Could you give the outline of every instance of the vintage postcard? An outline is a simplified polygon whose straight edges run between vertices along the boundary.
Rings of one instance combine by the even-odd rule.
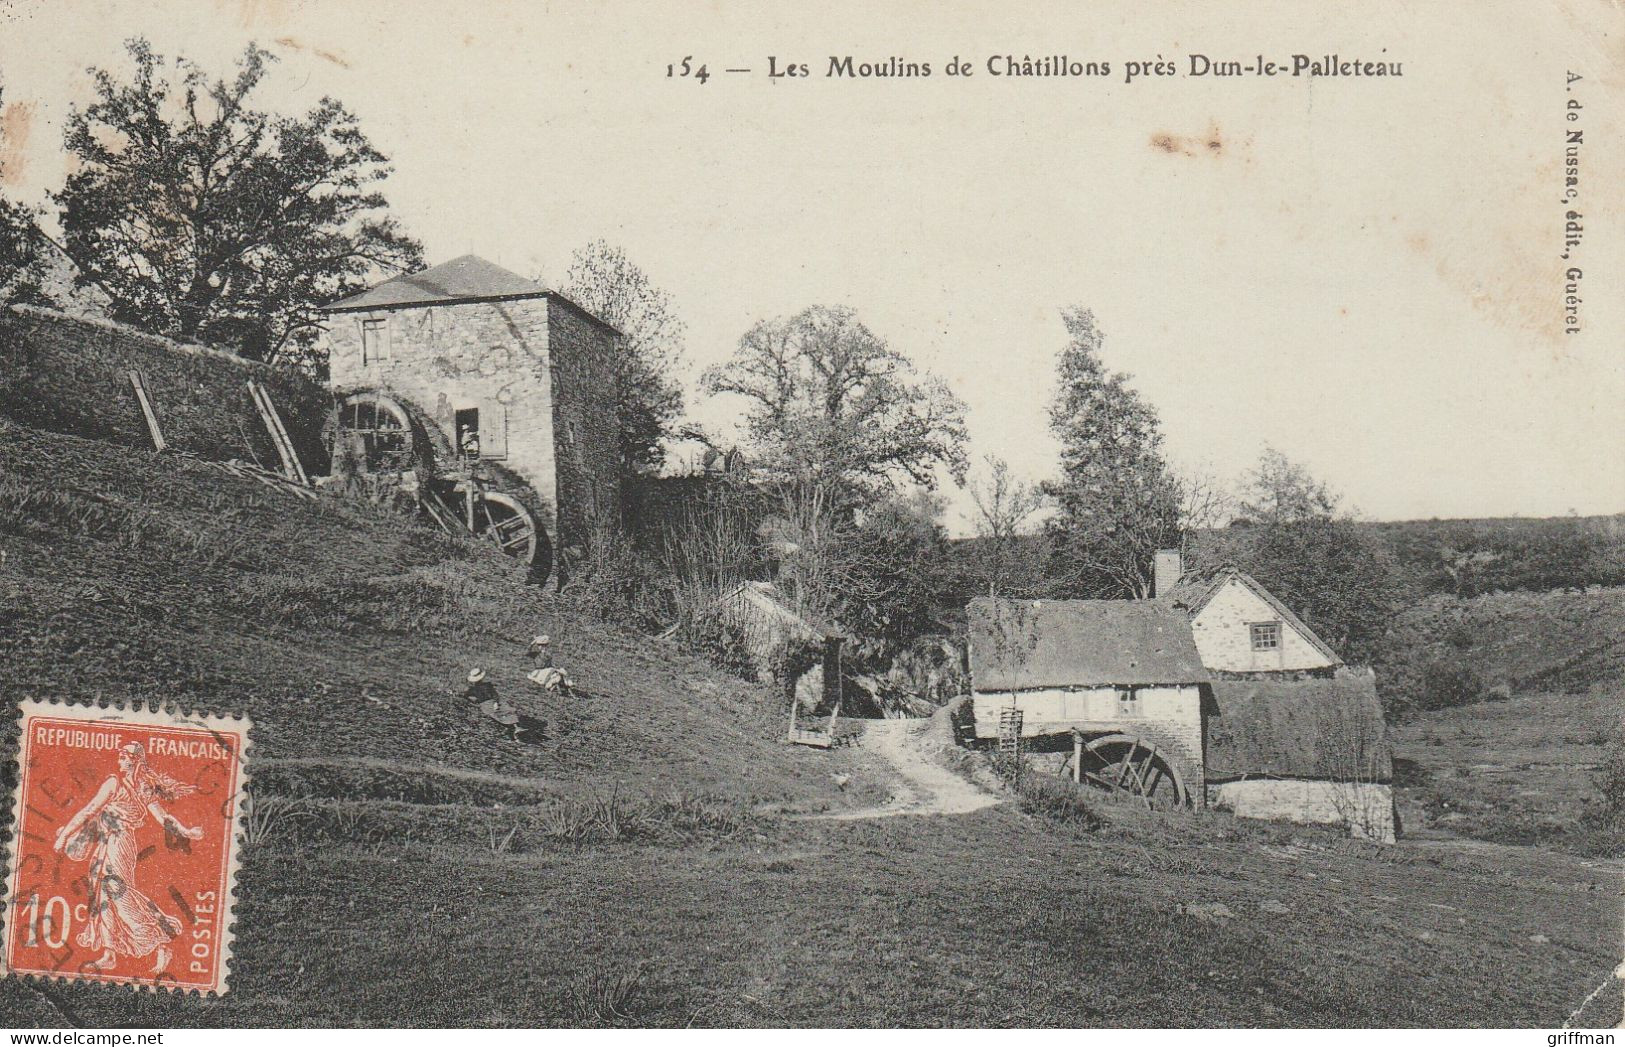
[[[3,968],[7,973],[210,993],[226,992],[231,953],[233,884],[246,777],[244,760],[250,725],[246,720],[102,708],[50,702],[24,702],[21,708],[19,774],[11,815],[15,829],[6,874]]]
[[[0,0],[0,797],[9,794],[0,1023],[28,1030],[756,1028],[1538,1029],[1549,1046],[1610,1043],[1625,1007],[1625,5],[1618,0],[1089,0]],[[146,714],[158,702],[212,715]]]

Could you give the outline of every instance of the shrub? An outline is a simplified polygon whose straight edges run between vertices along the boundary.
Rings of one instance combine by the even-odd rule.
[[[1465,659],[1458,657],[1445,657],[1430,661],[1422,670],[1420,703],[1423,709],[1442,709],[1471,704],[1483,700],[1486,689],[1485,683],[1476,668]]]
[[[729,617],[711,610],[703,610],[691,615],[688,624],[680,630],[680,638],[688,649],[722,670],[745,680],[756,681],[759,676],[746,633],[741,624]]]
[[[584,614],[606,622],[656,633],[673,619],[673,586],[670,579],[650,557],[639,552],[626,539],[614,538],[597,545],[561,587],[561,596]]]
[[[1023,757],[999,753],[993,759],[993,771],[1017,792],[1019,808],[1024,812],[1061,824],[1071,825],[1091,832],[1103,826],[1105,821],[1094,808],[1090,797],[1086,796],[1083,787],[1066,779],[1036,771],[1026,765]]]
[[[643,977],[643,967],[639,965],[629,970],[616,972],[600,968],[594,971],[585,983],[571,988],[566,997],[568,1018],[577,1025],[619,1025],[638,1022],[639,1018],[636,1008]]]
[[[273,795],[258,795],[251,789],[245,789],[242,802],[242,833],[244,845],[251,848],[264,846],[280,835],[296,821],[311,816],[309,805],[300,800]]]
[[[680,832],[699,833],[720,836],[730,836],[742,828],[743,820],[734,805],[720,798],[674,791],[656,803],[653,817]]]
[[[578,846],[590,842],[612,842],[643,835],[649,824],[649,809],[647,801],[640,802],[621,792],[617,784],[608,795],[583,798],[568,797],[555,800],[543,810],[540,831],[542,836]]]
[[[1092,832],[1102,827],[1106,821],[1095,809],[1081,787],[1067,780],[1040,773],[1028,773],[1022,775],[1018,785],[1019,807],[1025,812],[1058,823],[1074,826]]]

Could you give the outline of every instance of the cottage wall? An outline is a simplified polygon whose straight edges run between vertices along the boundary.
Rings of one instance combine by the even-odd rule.
[[[1233,578],[1224,583],[1192,621],[1193,636],[1204,666],[1213,670],[1239,672],[1295,671],[1331,668],[1337,664],[1317,648],[1273,607],[1240,581]],[[1275,651],[1259,652],[1252,649],[1251,624],[1280,622],[1281,644]]]
[[[566,302],[549,297],[547,315],[553,363],[553,425],[555,434],[561,545],[565,550],[593,548],[621,529],[619,447],[615,360],[619,338],[614,332]]]
[[[1354,837],[1389,843],[1397,838],[1391,785],[1384,784],[1292,779],[1249,779],[1213,786],[1208,789],[1210,805],[1248,818],[1289,821],[1301,824],[1346,825]]]
[[[1142,734],[1182,763],[1179,769],[1189,787],[1199,795],[1204,781],[1203,725],[1200,688],[1194,685],[1137,687],[1134,703],[1121,702],[1118,689],[1110,687],[1084,688],[1073,690],[1049,689],[1018,692],[1014,704],[1023,711],[1023,737],[1068,732],[1074,727]],[[1009,692],[976,693],[973,700],[973,714],[978,738],[997,738],[1001,710],[1012,706]]]
[[[330,314],[327,321],[331,382],[335,393],[378,388],[414,404],[439,427],[450,445],[456,447],[455,411],[471,407],[479,409],[482,456],[495,460],[530,484],[543,501],[541,520],[551,536],[559,536],[560,485],[556,468],[554,381],[552,373],[549,299],[539,298],[423,305]],[[368,320],[385,320],[389,351],[362,359],[362,323]]]

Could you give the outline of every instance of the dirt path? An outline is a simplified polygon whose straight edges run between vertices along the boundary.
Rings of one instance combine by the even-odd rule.
[[[999,798],[932,762],[920,749],[929,721],[922,719],[870,721],[862,737],[861,746],[886,760],[899,777],[892,797],[878,806],[809,817],[816,820],[855,820],[910,815],[958,814],[969,813],[1002,802]]]

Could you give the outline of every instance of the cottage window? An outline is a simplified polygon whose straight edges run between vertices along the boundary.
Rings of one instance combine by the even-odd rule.
[[[363,366],[390,358],[390,333],[387,319],[363,319],[361,323],[361,345]]]
[[[1281,645],[1281,622],[1270,622],[1268,623],[1254,623],[1250,625],[1251,647],[1254,652],[1269,652],[1279,650]]]
[[[1123,715],[1135,716],[1139,714],[1140,709],[1138,689],[1130,687],[1118,687],[1117,692],[1119,713]]]

